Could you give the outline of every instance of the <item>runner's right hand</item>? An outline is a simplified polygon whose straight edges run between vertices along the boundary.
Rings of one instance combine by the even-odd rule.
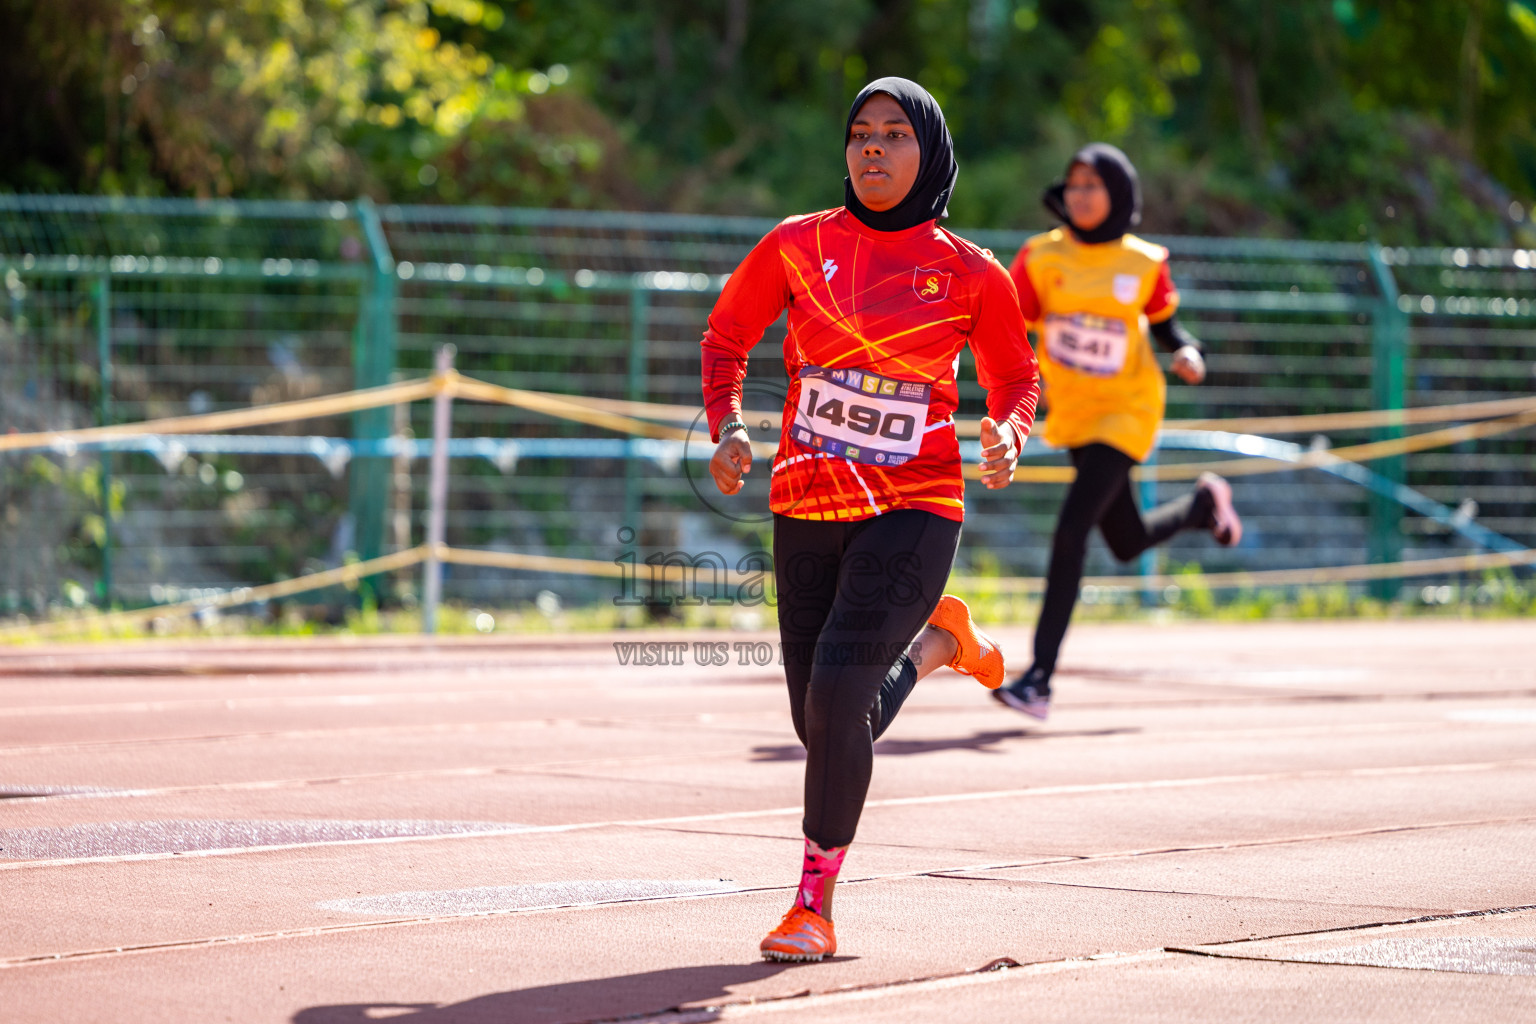
[[[752,457],[749,437],[745,429],[738,427],[723,435],[712,457],[709,469],[721,493],[731,495],[738,493],[744,485],[743,476],[751,471]]]

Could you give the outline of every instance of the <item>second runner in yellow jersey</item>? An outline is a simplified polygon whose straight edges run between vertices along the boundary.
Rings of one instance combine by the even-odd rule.
[[[1083,244],[1064,227],[1029,239],[1010,267],[1025,318],[1039,334],[1038,356],[1048,410],[1042,438],[1055,447],[1072,448],[1095,442],[1111,445],[1140,462],[1148,456],[1165,410],[1166,384],[1148,336],[1150,324],[1169,320],[1177,311],[1178,297],[1168,272],[1166,249],[1129,234],[1103,244]]]

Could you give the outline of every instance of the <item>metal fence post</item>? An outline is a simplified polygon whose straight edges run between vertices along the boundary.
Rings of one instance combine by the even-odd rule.
[[[1409,340],[1409,318],[1398,306],[1399,294],[1394,276],[1382,256],[1381,247],[1373,244],[1368,249],[1370,267],[1379,293],[1372,309],[1372,395],[1374,408],[1399,409],[1404,408],[1407,352]],[[1385,563],[1399,561],[1402,554],[1402,505],[1390,496],[1371,491],[1370,497],[1370,562]],[[1403,455],[1379,460],[1375,466],[1376,472],[1394,483],[1404,483],[1406,466]],[[1371,584],[1371,594],[1381,600],[1391,600],[1397,596],[1399,583],[1394,580],[1377,580]],[[1404,436],[1401,425],[1378,428],[1372,439],[1383,440]]]
[[[1157,575],[1159,558],[1158,549],[1155,545],[1143,552],[1138,559],[1138,568],[1142,581],[1142,604],[1146,607],[1155,607],[1158,602],[1158,592],[1150,585],[1150,577]],[[1144,514],[1157,506],[1157,479],[1149,473],[1137,483],[1139,491],[1138,498]],[[1155,445],[1142,465],[1148,468],[1156,466],[1157,450]]]
[[[428,551],[423,570],[422,633],[430,635],[436,633],[442,582],[440,550],[444,543],[448,466],[448,447],[451,431],[451,394],[445,390],[435,396],[433,402],[433,427],[428,496],[427,543]],[[435,376],[443,380],[452,370],[456,348],[450,344],[437,348],[435,363]]]
[[[353,388],[364,388],[391,384],[396,361],[396,310],[397,284],[395,264],[377,209],[367,197],[358,200],[355,209],[372,265],[370,279],[360,298],[359,328],[354,337],[353,360]],[[386,407],[353,413],[353,438],[361,443],[349,466],[349,509],[354,529],[354,546],[359,559],[366,560],[382,555],[386,530],[391,461],[378,447],[390,435],[392,411]],[[360,583],[360,589],[384,585],[381,579]]]
[[[110,425],[112,415],[111,400],[113,358],[111,343],[111,298],[110,277],[102,274],[93,282],[93,300],[99,373],[98,426]],[[100,495],[103,529],[101,570],[97,590],[98,604],[104,608],[110,608],[113,591],[112,560],[113,551],[112,492],[113,457],[110,449],[104,446],[100,451]]]
[[[630,294],[630,330],[626,398],[631,401],[644,401],[646,394],[648,339],[649,291],[636,279]],[[643,510],[643,482],[641,477],[638,438],[631,437],[626,441],[625,454],[624,502],[623,524],[631,533],[631,542],[638,542]]]

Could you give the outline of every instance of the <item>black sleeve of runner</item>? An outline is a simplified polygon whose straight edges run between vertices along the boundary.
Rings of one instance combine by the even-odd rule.
[[[1163,349],[1171,353],[1186,345],[1203,353],[1203,347],[1200,341],[1186,330],[1178,321],[1175,316],[1168,319],[1151,325],[1151,333],[1153,337]]]

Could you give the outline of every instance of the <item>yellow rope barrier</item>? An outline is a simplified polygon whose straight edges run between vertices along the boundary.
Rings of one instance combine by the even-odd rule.
[[[451,392],[457,397],[518,407],[615,431],[659,439],[683,440],[690,436],[686,430],[663,426],[595,408],[566,396],[504,387],[468,378],[455,377]]]
[[[1478,554],[1396,562],[1291,570],[1269,570],[1187,575],[1123,576],[1087,577],[1084,585],[1139,587],[1143,586],[1198,585],[1220,588],[1318,584],[1437,575],[1536,564],[1536,548],[1517,552]],[[649,573],[659,570],[668,583],[707,574],[751,578],[761,573],[687,567],[677,562],[655,566],[643,562],[627,569],[615,562],[445,547],[440,553],[443,562],[578,576],[621,577],[627,572],[649,580]],[[1015,592],[1037,592],[1044,589],[1043,578],[952,577],[952,583]]]
[[[1516,552],[1479,554],[1397,562],[1302,569],[1246,571],[1171,575],[1085,577],[1082,585],[1139,589],[1145,587],[1160,589],[1170,585],[1184,587],[1203,586],[1215,589],[1256,588],[1266,586],[1301,586],[1385,579],[1402,579],[1536,564],[1536,548]],[[1042,578],[1024,577],[995,578],[979,577],[953,577],[950,582],[958,586],[1012,593],[1037,593],[1044,590],[1045,582]]]
[[[1139,478],[1163,480],[1191,479],[1206,471],[1232,476],[1255,475],[1294,469],[1311,468],[1338,462],[1365,462],[1511,432],[1536,424],[1536,410],[1507,418],[1426,432],[1401,438],[1308,452],[1292,463],[1256,458],[1207,463],[1183,463],[1144,467],[1135,475]]]
[[[1236,433],[1278,434],[1317,431],[1364,429],[1377,427],[1417,425],[1492,418],[1536,409],[1536,395],[1517,398],[1399,410],[1373,410],[1360,412],[1224,419],[1166,420],[1164,426],[1168,429],[1226,431]]]
[[[561,395],[552,396],[599,410],[636,418],[662,422],[691,424],[697,421],[704,423],[704,411],[702,407],[582,396]],[[777,429],[780,423],[780,411],[769,413],[748,412],[745,416],[755,421],[762,417],[771,417],[772,429]],[[551,394],[540,392],[528,392],[532,394]]]
[[[513,552],[492,551],[479,549],[443,548],[437,553],[443,562],[453,564],[596,577],[621,577],[626,570],[617,562],[535,555]]]
[[[745,572],[725,567],[684,563],[682,558],[655,564],[643,561],[627,566],[618,562],[536,555],[512,552],[444,547],[438,550],[440,559],[446,563],[536,572],[543,572],[593,577],[622,578],[627,574],[638,584],[642,578],[648,586],[656,582],[669,583],[692,582],[696,588],[702,579],[708,579],[708,586],[714,586],[733,578],[739,581],[755,580],[771,574],[771,565]]]
[[[1219,423],[1236,433],[1238,427],[1266,422],[1285,428],[1276,432],[1413,422],[1428,423],[1485,416],[1517,409],[1521,414],[1492,422],[1433,431],[1409,437],[1309,452],[1292,463],[1260,458],[1156,465],[1135,470],[1136,479],[1175,480],[1192,479],[1207,471],[1229,476],[1252,475],[1315,467],[1341,461],[1368,461],[1512,431],[1536,423],[1536,396],[1526,398],[1416,410],[1386,410],[1369,413],[1335,414],[1331,417],[1298,417],[1227,421],[1172,421],[1168,424]],[[499,402],[618,431],[676,440],[687,439],[687,431],[659,426],[634,418],[645,414],[667,419],[696,418],[699,411],[688,407],[566,396],[512,389],[460,377],[454,388],[454,394],[475,400]],[[1067,483],[1076,476],[1072,467],[1025,467],[1015,471],[1015,482]],[[962,421],[958,426],[963,436],[979,436],[979,421]],[[781,422],[781,414],[753,412],[751,419],[768,421],[775,430]],[[754,455],[771,456],[775,449],[771,442],[753,442]],[[975,466],[964,467],[966,479],[980,479],[980,470]]]
[[[1431,431],[1396,439],[1305,452],[1292,462],[1258,457],[1201,462],[1161,464],[1138,467],[1131,472],[1134,479],[1167,481],[1193,479],[1206,471],[1225,476],[1248,476],[1311,468],[1343,462],[1365,462],[1512,432],[1536,424],[1536,409],[1511,417]],[[1022,466],[1015,469],[1014,482],[1069,483],[1076,477],[1072,466]],[[961,471],[966,479],[980,479],[980,468],[968,463]]]
[[[158,434],[213,432],[334,415],[425,399],[446,391],[458,398],[512,406],[625,434],[668,440],[688,440],[690,431],[653,423],[639,417],[693,421],[699,412],[691,407],[572,396],[505,387],[451,373],[443,376],[245,409],[81,429],[0,435],[0,452]],[[1361,462],[1434,448],[1521,429],[1536,422],[1536,395],[1522,398],[1409,410],[1388,410],[1315,416],[1213,420],[1168,421],[1168,427],[1229,430],[1264,426],[1281,433],[1305,429],[1344,428],[1482,418],[1486,421],[1400,438],[1305,453],[1293,462],[1251,458],[1140,467],[1133,473],[1137,479],[1190,480],[1205,472],[1242,476],[1318,467],[1340,461]],[[1014,482],[1067,483],[1075,477],[1070,466],[1022,466],[1015,473]],[[756,441],[752,448],[757,457],[771,457],[776,447],[771,441]],[[957,423],[961,436],[977,436],[977,420]],[[753,420],[767,420],[775,429],[781,418],[779,413],[751,413]],[[966,479],[979,479],[979,468],[968,465],[962,470]],[[1517,414],[1489,421],[1487,417],[1513,411]]]
[[[1168,429],[1280,434],[1313,431],[1365,429],[1376,427],[1418,425],[1495,418],[1536,409],[1536,395],[1516,398],[1408,409],[1222,419],[1166,420],[1163,426]],[[692,423],[703,415],[701,407],[566,395],[549,395],[565,402],[635,418],[678,423]],[[771,430],[780,430],[782,423],[781,411],[744,412],[744,418],[756,424],[766,422]],[[979,437],[979,419],[957,419],[957,431],[960,437]],[[538,395],[550,393],[523,392]]]
[[[432,397],[448,385],[445,381],[429,379],[403,382],[331,395],[222,412],[166,418],[134,423],[68,430],[0,435],[0,451],[24,448],[49,447],[64,443],[82,443],[155,434],[205,433],[348,413]]]
[[[1313,584],[1436,575],[1536,564],[1536,548],[1517,552],[1477,554],[1396,562],[1291,570],[1269,570],[1203,574],[1087,577],[1084,585],[1139,587],[1143,586],[1196,585],[1224,588]],[[677,561],[656,565],[642,562],[627,569],[618,562],[446,547],[438,552],[445,563],[593,577],[622,578],[626,573],[649,582],[656,571],[668,583],[707,575],[710,580],[734,576],[745,579],[763,575],[757,571],[743,573],[728,569],[686,566]],[[1037,592],[1044,589],[1043,578],[952,577],[953,584],[1015,592]]]
[[[427,547],[422,545],[388,555],[270,584],[232,590],[225,594],[129,611],[111,612],[25,625],[0,628],[0,638],[22,635],[31,635],[88,628],[97,624],[124,626],[148,622],[161,617],[171,618],[194,614],[202,610],[238,606],[355,582],[363,578],[410,567],[427,559]]]

